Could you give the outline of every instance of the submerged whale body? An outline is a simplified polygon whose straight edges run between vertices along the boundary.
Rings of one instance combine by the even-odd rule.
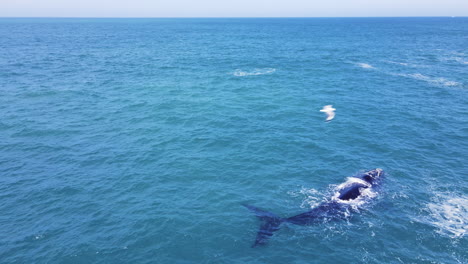
[[[384,172],[380,169],[375,169],[366,172],[359,176],[348,178],[348,181],[338,186],[335,196],[327,202],[322,203],[308,212],[303,213],[287,218],[282,218],[272,213],[250,205],[243,205],[253,212],[263,222],[258,233],[253,247],[260,245],[265,244],[275,231],[279,230],[281,225],[284,223],[288,223],[298,225],[309,225],[323,221],[325,219],[337,219],[344,218],[345,213],[350,203],[348,202],[362,198],[366,195],[366,191],[370,190],[373,186],[377,185]]]

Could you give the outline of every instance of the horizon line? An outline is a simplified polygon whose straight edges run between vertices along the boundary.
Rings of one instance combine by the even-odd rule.
[[[166,16],[168,17],[160,16],[149,17],[141,16],[142,17],[134,16],[127,16],[129,17],[121,16],[0,16],[0,19],[9,18],[47,18],[51,19],[58,18],[68,19],[81,18],[108,19],[215,19],[224,18],[228,19],[257,18],[322,18],[468,18],[468,15],[461,16],[439,15],[434,15],[422,16],[415,15],[417,16],[228,16],[224,17],[210,16]]]

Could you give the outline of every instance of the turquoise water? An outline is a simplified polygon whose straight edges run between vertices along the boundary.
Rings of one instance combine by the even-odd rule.
[[[333,19],[0,19],[0,263],[468,263],[466,230],[468,221],[467,159],[468,155],[468,18],[339,18]],[[241,204],[251,204],[286,217],[306,211],[333,195],[336,186],[357,173],[379,167],[387,174],[374,198],[355,206],[348,218],[305,227],[289,225],[276,232],[267,245],[251,249],[260,221]],[[335,119],[327,124],[320,109],[330,103],[337,109]]]

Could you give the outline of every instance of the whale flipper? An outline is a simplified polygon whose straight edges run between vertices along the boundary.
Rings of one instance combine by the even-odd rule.
[[[286,220],[278,216],[273,213],[263,210],[253,206],[244,204],[244,206],[254,213],[258,217],[265,222],[260,226],[260,230],[258,231],[257,236],[255,242],[251,247],[255,247],[258,245],[265,244],[272,235],[276,231],[280,229],[280,225]]]

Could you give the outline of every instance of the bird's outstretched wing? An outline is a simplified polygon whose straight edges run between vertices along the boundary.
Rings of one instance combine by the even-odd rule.
[[[335,117],[335,113],[333,111],[330,111],[326,112],[327,116],[326,121],[330,121]]]
[[[327,105],[323,107],[324,108],[319,111],[323,112],[326,112],[336,110],[332,108],[332,105]]]

